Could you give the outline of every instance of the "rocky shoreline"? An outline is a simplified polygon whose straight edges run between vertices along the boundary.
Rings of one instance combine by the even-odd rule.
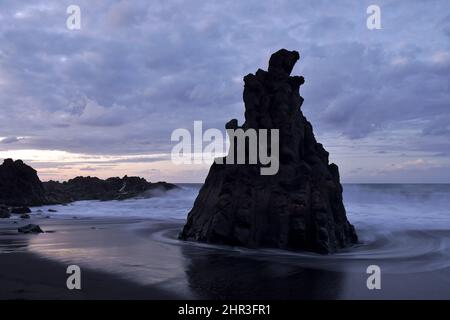
[[[41,182],[35,170],[20,160],[5,159],[2,165],[0,165],[0,218],[8,218],[13,214],[20,214],[23,219],[29,218],[30,209],[27,207],[57,204],[65,204],[76,201],[87,200],[100,200],[104,201],[113,200],[121,200],[139,197],[148,197],[152,195],[152,191],[158,190],[165,191],[177,188],[174,184],[163,182],[152,183],[140,177],[113,177],[104,180],[96,177],[77,177],[64,182],[53,181]]]

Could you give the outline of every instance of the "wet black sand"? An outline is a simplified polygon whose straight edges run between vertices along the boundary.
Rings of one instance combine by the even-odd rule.
[[[383,257],[379,255],[375,244],[338,256],[323,257],[307,254],[291,254],[270,250],[257,251],[235,248],[190,244],[176,240],[176,235],[183,221],[163,221],[139,219],[36,219],[25,223],[38,223],[48,233],[33,235],[18,234],[16,228],[26,222],[20,221],[16,225],[10,220],[0,220],[0,299],[7,299],[450,299],[450,269],[437,258],[442,252],[414,255],[403,255]],[[382,270],[382,290],[368,290],[366,286],[366,267],[371,264],[379,264]],[[66,286],[66,267],[71,264],[78,264],[82,271],[82,290],[68,290]],[[392,245],[382,244],[392,251]],[[427,259],[440,262],[428,263]],[[421,234],[411,236],[420,238]]]

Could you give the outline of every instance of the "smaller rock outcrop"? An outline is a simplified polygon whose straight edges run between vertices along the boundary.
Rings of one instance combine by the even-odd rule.
[[[0,218],[9,218],[11,215],[9,210],[7,206],[1,205],[0,206]]]
[[[30,213],[28,206],[36,206],[54,204],[63,204],[75,201],[84,200],[121,200],[135,197],[144,196],[146,192],[158,189],[165,191],[177,188],[176,185],[164,182],[151,183],[140,177],[113,177],[105,180],[95,177],[78,177],[62,183],[55,181],[41,182],[36,171],[31,167],[25,164],[20,160],[5,159],[2,165],[0,165],[0,204],[6,206],[13,207],[10,213],[23,214]],[[0,216],[6,216],[5,210],[1,209]]]
[[[61,183],[55,181],[43,182],[49,203],[65,203],[83,200],[120,200],[143,196],[148,191],[156,189],[160,189],[166,191],[176,188],[175,185],[165,182],[151,183],[140,177],[132,177],[124,176],[123,178],[115,177],[109,178],[105,180],[95,177],[82,177],[80,176]]]
[[[31,206],[44,204],[46,201],[45,191],[36,171],[31,167],[25,164],[20,160],[13,161],[12,159],[5,159],[2,165],[0,165],[0,203],[10,206]]]
[[[28,225],[21,227],[18,228],[18,232],[21,233],[44,233],[44,232],[40,227],[39,225],[32,224],[28,224]]]
[[[12,208],[11,208],[10,212],[14,214],[24,214],[31,213],[31,212],[30,208],[26,207],[14,207]]]

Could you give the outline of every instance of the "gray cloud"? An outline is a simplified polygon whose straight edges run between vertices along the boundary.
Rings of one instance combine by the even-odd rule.
[[[242,76],[266,65],[270,53],[282,47],[300,50],[301,60],[294,72],[305,76],[306,82],[301,92],[305,99],[303,110],[314,125],[317,136],[326,145],[349,144],[368,138],[368,145],[379,145],[378,151],[400,150],[404,153],[424,152],[432,156],[450,148],[450,104],[450,44],[448,40],[450,27],[449,2],[445,0],[426,1],[378,1],[382,11],[382,30],[366,30],[366,8],[372,1],[304,1],[290,0],[268,1],[136,1],[76,1],[82,11],[82,30],[68,31],[65,26],[67,1],[6,1],[0,4],[0,136],[13,140],[7,145],[3,139],[0,150],[22,149],[53,149],[94,154],[166,153],[170,151],[170,133],[178,127],[191,128],[193,120],[203,120],[206,127],[223,128],[225,122],[232,118],[243,120],[242,95]],[[361,145],[357,152],[372,152],[371,148]],[[12,137],[28,137],[18,144]],[[356,152],[342,146],[340,152]]]
[[[82,171],[96,171],[97,169],[93,167],[87,166],[88,167],[83,167],[78,170]]]
[[[1,138],[0,143],[5,144],[9,144],[14,143],[19,141],[21,140],[17,137],[7,137],[2,139]]]

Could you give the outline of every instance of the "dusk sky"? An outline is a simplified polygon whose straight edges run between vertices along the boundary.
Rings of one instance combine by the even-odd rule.
[[[0,8],[0,158],[21,159],[38,170],[41,180],[65,180],[78,175],[108,176],[139,175],[152,181],[163,180],[174,182],[203,182],[210,165],[175,165],[170,161],[171,133],[178,128],[193,130],[193,121],[202,120],[204,128],[222,128],[233,117],[243,122],[244,109],[242,100],[243,76],[260,68],[266,69],[270,54],[281,48],[299,51],[301,57],[292,74],[304,75],[306,82],[300,89],[304,100],[302,111],[313,125],[316,137],[330,153],[330,160],[339,166],[343,183],[360,182],[450,182],[450,0],[340,1],[261,0],[117,1],[15,1],[1,0]],[[81,30],[70,30],[66,27],[67,7],[72,4],[81,7]],[[381,30],[368,30],[366,8],[373,3],[381,8]]]

